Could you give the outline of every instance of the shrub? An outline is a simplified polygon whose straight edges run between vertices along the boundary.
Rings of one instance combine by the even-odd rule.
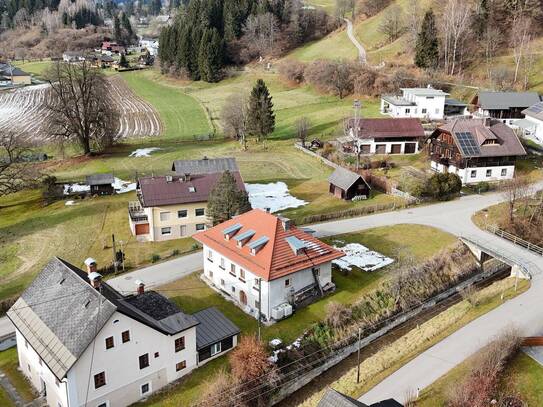
[[[178,256],[180,254],[180,250],[178,249],[174,249],[171,254],[172,258],[174,256]]]
[[[7,298],[0,301],[0,315],[4,315],[14,304],[17,301],[18,297],[9,297],[11,298]]]
[[[488,192],[490,189],[490,185],[489,183],[485,181],[482,181],[478,183],[476,188],[479,193],[481,193]]]
[[[158,254],[154,253],[155,254],[152,254],[151,258],[151,262],[154,263],[158,262],[161,258],[162,257]]]
[[[279,73],[282,78],[290,82],[293,82],[299,84],[304,81],[304,74],[306,65],[302,63],[292,59],[288,59],[283,62],[279,65]]]
[[[456,174],[450,173],[437,173],[432,175],[428,182],[428,187],[427,191],[429,195],[436,199],[442,200],[446,200],[459,193],[462,187],[462,183],[460,178]]]
[[[225,403],[222,405],[234,405],[234,398],[235,394],[234,389],[235,383],[233,383],[232,379],[224,369],[221,369],[204,383],[202,394],[200,398],[200,403],[197,405],[204,407],[214,407],[221,403]]]
[[[341,328],[347,325],[351,321],[352,315],[352,310],[345,305],[337,302],[330,302],[326,307],[326,315],[325,322],[329,325],[336,329]]]

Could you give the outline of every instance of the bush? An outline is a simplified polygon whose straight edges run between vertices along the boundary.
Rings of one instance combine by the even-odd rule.
[[[283,61],[279,66],[279,73],[282,78],[290,82],[293,82],[299,84],[304,81],[304,74],[306,66],[303,63],[290,59]]]
[[[174,249],[171,254],[172,257],[177,256],[180,254],[180,250],[178,249]]]
[[[343,304],[336,302],[330,302],[326,307],[326,317],[325,322],[332,327],[336,329],[342,328],[346,326],[351,320],[352,316],[352,310]]]
[[[152,254],[151,258],[151,262],[154,263],[158,262],[161,258],[161,256],[160,255],[155,253],[156,254]]]
[[[462,185],[461,179],[456,174],[450,173],[437,173],[432,175],[428,182],[427,193],[432,197],[436,199],[443,200],[449,199],[460,192]]]
[[[477,184],[476,190],[480,193],[488,192],[490,189],[491,188],[489,183],[485,181],[482,181]]]
[[[7,298],[0,301],[0,315],[4,315],[14,304],[17,301],[18,297],[9,297],[11,298]]]

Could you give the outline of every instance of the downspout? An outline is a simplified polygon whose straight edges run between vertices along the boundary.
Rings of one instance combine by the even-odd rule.
[[[306,256],[310,262],[312,266],[311,270],[312,272],[313,277],[318,288],[319,293],[321,297],[324,295],[323,290],[320,284],[320,282],[317,276],[316,277],[315,267],[316,267],[314,263],[308,255],[306,249],[303,249],[303,252]]]

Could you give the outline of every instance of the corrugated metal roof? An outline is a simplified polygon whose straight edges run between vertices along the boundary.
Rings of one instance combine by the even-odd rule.
[[[240,172],[235,159],[236,158],[228,157],[222,158],[206,158],[198,160],[177,160],[173,162],[172,170],[181,175],[189,173],[190,174],[206,174],[222,172],[227,170],[231,172]]]
[[[368,407],[367,405],[361,402],[343,394],[329,387],[322,398],[317,405],[317,407]]]
[[[369,189],[370,187],[361,175],[357,174],[342,167],[337,167],[328,179],[329,183],[339,187],[346,191],[356,182],[360,179],[364,181]]]
[[[90,175],[86,177],[86,184],[89,185],[110,185],[114,183],[114,178],[113,174],[107,173],[103,174],[98,174]]]
[[[240,333],[240,329],[226,317],[215,307],[211,307],[193,314],[193,315],[199,323],[196,329],[197,350],[199,350],[229,337],[231,337]]]
[[[522,111],[522,113],[526,116],[532,117],[541,120],[543,120],[543,102],[539,102]],[[516,126],[519,122],[515,122]]]
[[[404,92],[413,94],[419,96],[448,96],[449,94],[440,89],[435,89],[430,86],[429,87],[423,88],[403,88],[399,89]]]
[[[478,95],[478,105],[485,110],[506,110],[512,108],[526,108],[540,101],[540,97],[538,93],[534,92],[501,92],[481,91]]]

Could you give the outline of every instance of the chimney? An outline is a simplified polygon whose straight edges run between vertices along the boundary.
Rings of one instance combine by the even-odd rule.
[[[485,117],[483,121],[483,125],[486,127],[490,127],[491,125],[491,118],[489,117]]]
[[[284,230],[287,231],[290,229],[291,225],[291,220],[285,217],[279,217],[280,220],[282,224]]]
[[[145,290],[145,284],[140,280],[136,280],[137,290],[137,295],[141,295],[144,294]]]
[[[88,257],[84,262],[86,266],[87,270],[87,272],[90,276],[91,273],[97,273],[97,263],[95,259]]]
[[[266,207],[265,210],[267,213],[271,213],[271,208],[270,207]]]
[[[101,284],[102,277],[99,273],[95,272],[93,272],[89,274],[88,279],[89,277],[90,284],[93,288],[98,289],[100,288]]]

